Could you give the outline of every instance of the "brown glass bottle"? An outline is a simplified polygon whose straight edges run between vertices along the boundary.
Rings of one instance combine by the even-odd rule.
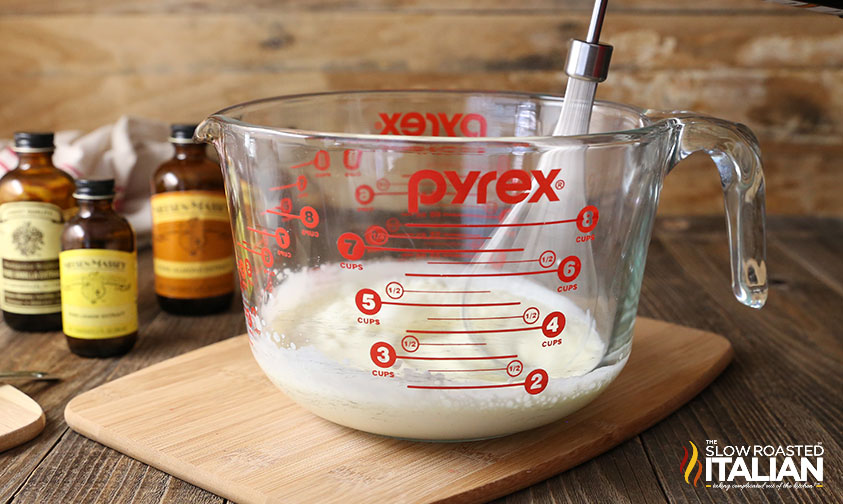
[[[113,210],[114,180],[78,180],[74,196],[78,202],[79,212],[68,220],[61,237],[62,251],[60,255],[63,327],[69,348],[75,354],[86,357],[107,357],[127,353],[133,346],[137,338],[137,264],[135,234],[129,223]]]
[[[52,165],[53,133],[36,133],[20,132],[15,134],[15,150],[19,158],[18,166],[0,178],[0,278],[0,304],[5,322],[14,329],[21,331],[51,331],[61,329],[61,315],[58,256],[60,249],[60,234],[64,222],[74,211],[75,203],[72,197],[75,185],[72,177]]]
[[[160,166],[152,178],[152,230],[156,293],[159,304],[167,312],[182,315],[203,315],[226,310],[231,304],[234,288],[233,265],[233,247],[224,190],[224,183],[220,167],[206,156],[205,144],[196,144],[192,140],[196,125],[172,125],[170,139],[175,149],[174,157]]]

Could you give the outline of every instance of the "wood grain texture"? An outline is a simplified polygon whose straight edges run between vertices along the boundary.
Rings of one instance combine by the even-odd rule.
[[[496,501],[509,504],[543,504],[559,502],[743,502],[841,502],[843,418],[840,370],[843,366],[843,322],[841,318],[843,271],[843,221],[836,219],[772,218],[768,221],[771,288],[768,306],[757,312],[741,306],[731,297],[725,223],[722,218],[662,218],[657,221],[649,253],[639,309],[640,314],[727,335],[736,350],[735,361],[709,388],[657,425],[637,437],[573,469]],[[142,504],[164,502],[219,503],[221,499],[67,430],[61,416],[65,403],[76,394],[155,362],[246,330],[239,305],[228,313],[211,319],[185,319],[159,314],[144,271],[152,271],[148,253],[141,253],[141,319],[155,324],[148,342],[142,333],[138,348],[123,358],[106,361],[80,359],[69,355],[58,333],[20,335],[0,323],[0,369],[42,368],[62,372],[66,380],[56,384],[34,383],[18,385],[41,404],[49,416],[46,431],[35,440],[0,455],[0,502],[69,502],[68,495],[87,502],[134,502]],[[707,439],[736,443],[823,442],[826,447],[825,467],[827,484],[822,491],[767,494],[757,491],[725,492],[687,486],[676,471],[682,455],[681,443]]]
[[[562,68],[567,39],[584,34],[591,0],[470,1],[368,0],[282,0],[179,2],[169,0],[101,2],[94,0],[5,0],[0,9],[0,139],[24,129],[93,129],[126,113],[174,122],[196,121],[225,106],[256,98],[309,91],[370,88],[453,88],[496,89],[562,93],[565,79]],[[598,90],[598,97],[659,109],[693,110],[747,124],[758,135],[767,164],[771,213],[842,216],[843,201],[834,190],[843,180],[843,85],[843,24],[836,18],[755,0],[674,1],[618,0],[611,7],[603,38],[616,47],[610,77]],[[703,175],[687,175],[684,184],[669,185],[662,197],[665,214],[719,214],[723,199]],[[792,161],[807,158],[804,169],[794,171]]]
[[[71,398],[84,390],[183,352],[209,344],[245,330],[241,307],[233,306],[229,313],[197,319],[176,317],[160,312],[154,297],[151,255],[148,250],[139,254],[139,324],[145,328],[134,350],[125,357],[106,359],[86,359],[70,354],[62,333],[16,333],[3,324],[0,328],[0,369],[47,369],[63,378],[58,382],[34,382],[17,384],[20,389],[37,400],[45,411],[47,422],[44,432],[31,442],[0,454],[0,502],[31,499],[36,503],[51,499],[57,502],[68,502],[64,495],[71,492],[90,491],[98,502],[113,502],[107,493],[98,497],[99,485],[91,487],[83,483],[88,478],[109,477],[109,464],[118,460],[114,453],[102,452],[98,455],[105,462],[103,468],[92,462],[98,456],[86,454],[77,459],[78,449],[58,450],[54,448],[69,442],[80,442],[63,421],[63,409]],[[55,482],[67,478],[73,482],[68,488],[56,487]],[[133,470],[135,475],[146,474],[147,466],[138,464]],[[172,498],[172,484],[162,497]],[[183,493],[178,490],[178,496],[168,502],[180,502]],[[170,478],[159,473],[155,478],[169,482]],[[119,482],[123,477],[123,473],[112,474]],[[184,495],[197,492],[193,486]],[[173,330],[182,330],[177,338]]]
[[[237,502],[322,502],[342,493],[344,502],[483,502],[544,479],[587,460],[648,427],[697,394],[721,372],[733,355],[728,341],[716,335],[648,319],[637,320],[631,356],[622,374],[591,404],[562,421],[527,432],[493,440],[464,443],[415,443],[371,435],[326,422],[297,406],[266,379],[251,354],[247,337],[241,336],[165,361],[76,397],[66,406],[65,419],[74,430],[117,450]]]
[[[199,2],[190,2],[167,0],[126,0],[104,3],[97,0],[64,0],[58,4],[50,0],[5,0],[0,7],[0,14],[30,15],[64,13],[109,13],[176,13],[180,12],[197,13],[223,12],[232,13],[257,13],[281,10],[290,11],[461,11],[469,15],[479,12],[498,11],[530,11],[563,12],[574,11],[591,12],[593,0],[523,0],[516,3],[509,0],[270,0],[245,0],[237,2],[222,0],[206,0]],[[793,15],[793,9],[757,0],[712,0],[704,3],[680,2],[667,3],[656,0],[613,0],[612,9],[620,11],[691,12],[741,12],[780,15]]]
[[[40,406],[31,398],[16,388],[10,385],[0,385],[0,453],[30,440],[39,434],[45,426],[45,416]]]

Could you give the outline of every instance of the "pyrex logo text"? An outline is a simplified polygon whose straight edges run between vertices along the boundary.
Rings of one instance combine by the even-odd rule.
[[[559,201],[559,197],[553,190],[552,183],[561,170],[557,169],[550,170],[546,176],[541,170],[509,170],[502,173],[498,179],[498,172],[468,171],[463,179],[456,171],[439,171],[426,169],[415,172],[409,179],[408,198],[408,213],[418,213],[419,204],[431,205],[441,201],[446,195],[449,184],[456,191],[450,204],[463,204],[473,189],[477,189],[475,200],[477,204],[487,203],[490,184],[495,180],[494,191],[501,202],[509,204],[519,203],[529,197],[528,203],[534,203],[545,197],[550,201]],[[420,186],[424,180],[432,181],[434,190],[421,193]],[[532,195],[528,194],[533,185],[533,178],[538,186]]]
[[[444,136],[486,137],[487,125],[485,117],[476,113],[470,113],[466,114],[456,113],[450,116],[445,113],[428,113],[410,112],[402,113],[378,113],[381,123],[378,127],[382,127],[380,134],[388,134],[414,136],[422,136],[430,128],[429,136],[440,136],[440,132],[444,132]]]

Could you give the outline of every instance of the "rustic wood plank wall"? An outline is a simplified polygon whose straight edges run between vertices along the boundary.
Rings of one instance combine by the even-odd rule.
[[[562,66],[566,40],[585,33],[592,0],[281,0],[201,1],[151,0],[1,0],[0,9],[0,139],[19,129],[91,129],[126,113],[172,121],[197,120],[226,105],[259,97],[319,90],[369,88],[473,88],[563,92]],[[843,20],[752,0],[612,0],[603,39],[616,47],[610,79],[598,89],[598,97],[659,109],[689,109],[749,124],[760,138],[766,165],[769,213],[843,216],[843,169]],[[705,214],[722,212],[722,200],[713,164],[697,154],[668,177],[662,200],[661,213]]]

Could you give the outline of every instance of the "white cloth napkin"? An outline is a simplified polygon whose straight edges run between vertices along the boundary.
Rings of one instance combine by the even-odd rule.
[[[168,142],[169,126],[164,122],[136,117],[122,116],[113,124],[103,126],[87,134],[73,130],[56,132],[55,141],[56,149],[53,156],[53,164],[76,178],[115,178],[115,208],[130,221],[137,235],[139,246],[148,243],[151,230],[150,199],[150,179],[157,167],[173,156],[173,146]],[[11,140],[0,140],[0,172],[4,173],[17,166],[17,156],[11,149]]]

